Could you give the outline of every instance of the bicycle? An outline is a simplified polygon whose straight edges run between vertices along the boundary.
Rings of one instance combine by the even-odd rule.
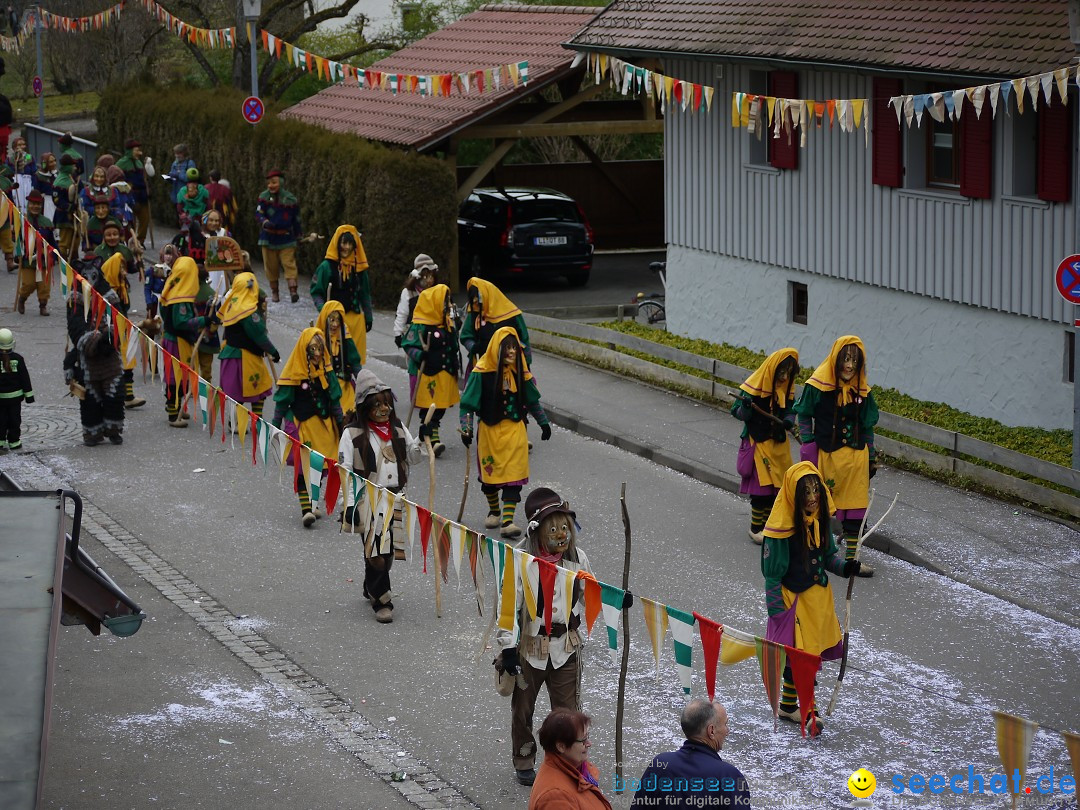
[[[639,323],[666,329],[666,311],[665,307],[666,297],[666,262],[650,262],[649,268],[658,275],[664,291],[647,294],[640,292],[630,302],[636,304],[636,311],[635,320]]]

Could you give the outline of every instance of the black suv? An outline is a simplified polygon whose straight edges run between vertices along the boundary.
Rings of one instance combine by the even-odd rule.
[[[571,286],[584,286],[589,278],[593,257],[593,231],[579,204],[570,197],[553,189],[533,188],[477,188],[461,205],[458,218],[459,260],[463,280],[473,276],[489,278],[499,276],[528,277],[561,275],[566,277]]]

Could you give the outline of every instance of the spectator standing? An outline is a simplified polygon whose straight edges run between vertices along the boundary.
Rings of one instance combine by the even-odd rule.
[[[191,219],[201,218],[209,207],[209,195],[206,189],[199,181],[200,176],[197,168],[188,168],[186,174],[186,184],[182,187],[175,200],[179,219],[183,221],[185,216]]]
[[[125,179],[130,187],[132,208],[136,224],[136,233],[140,243],[144,244],[150,223],[150,214],[147,178],[155,175],[155,170],[149,157],[144,160],[140,141],[130,138],[125,144],[125,153],[116,164],[124,173]]]
[[[14,351],[16,344],[15,338],[11,330],[4,328],[0,330],[0,456],[10,451],[22,448],[21,435],[21,409],[24,401],[29,404],[34,403],[34,394],[24,357]]]
[[[721,703],[698,699],[690,702],[683,709],[680,722],[686,740],[680,749],[657,755],[644,772],[632,803],[631,808],[658,807],[688,808],[709,807],[750,807],[750,795],[746,779],[736,767],[724,761],[719,753],[729,732],[727,711]]]
[[[190,156],[188,146],[181,142],[173,147],[174,160],[169,169],[168,176],[173,185],[171,197],[175,202],[188,181],[188,170],[197,168],[195,161]]]

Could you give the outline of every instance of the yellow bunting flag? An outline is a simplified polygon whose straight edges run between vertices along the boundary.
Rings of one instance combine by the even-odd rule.
[[[865,100],[863,99],[851,99],[852,110],[854,115],[854,126],[856,129],[860,127],[861,123]]]
[[[513,549],[503,544],[499,544],[499,548],[506,555],[503,564],[503,572],[498,623],[501,629],[510,632],[514,629],[517,598],[516,584],[517,580],[515,569],[515,555]]]
[[[1080,781],[1080,734],[1068,732],[1063,732],[1072,767],[1074,781]]]
[[[745,635],[741,632],[725,625],[724,632],[721,637],[720,663],[726,666],[756,656],[756,645],[753,636]]]
[[[1016,807],[1016,797],[1021,790],[1027,767],[1032,741],[1038,725],[1034,722],[999,711],[994,711],[997,747],[1006,778],[1013,781],[1010,792],[1013,796],[1013,806]],[[1019,774],[1018,781],[1014,776],[1014,772]]]
[[[659,680],[660,656],[668,625],[668,619],[666,606],[644,597],[640,597],[646,626],[648,631],[654,657],[656,670],[656,679]]]

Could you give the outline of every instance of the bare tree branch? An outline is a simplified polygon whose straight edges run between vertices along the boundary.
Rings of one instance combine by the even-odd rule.
[[[213,87],[220,86],[220,81],[216,73],[205,57],[202,53],[200,48],[190,43],[186,40],[183,40],[183,44],[195,60],[207,75]]]

